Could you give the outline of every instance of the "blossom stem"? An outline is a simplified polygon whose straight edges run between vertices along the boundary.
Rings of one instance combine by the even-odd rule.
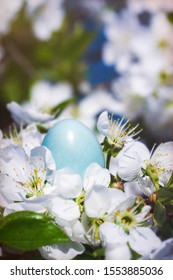
[[[166,187],[170,187],[173,183],[173,171],[172,173],[167,183],[166,182]]]
[[[106,168],[109,169],[110,161],[111,157],[111,153],[108,152],[107,154],[106,163]]]

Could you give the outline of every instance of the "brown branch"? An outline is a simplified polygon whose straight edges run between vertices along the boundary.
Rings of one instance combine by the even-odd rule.
[[[29,61],[18,48],[14,42],[9,42],[11,43],[6,43],[5,46],[8,52],[16,63],[22,68],[27,75],[31,77],[32,76],[34,75],[35,71],[33,67]]]

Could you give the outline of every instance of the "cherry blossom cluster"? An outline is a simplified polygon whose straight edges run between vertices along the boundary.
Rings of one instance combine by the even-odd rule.
[[[57,224],[70,238],[70,242],[39,248],[40,254],[46,259],[72,259],[81,254],[85,253],[86,248],[93,250],[103,249],[103,258],[108,259],[132,259],[135,251],[136,258],[161,259],[172,258],[171,251],[165,249],[173,245],[173,239],[162,240],[159,236],[153,213],[153,205],[156,199],[158,190],[165,187],[170,180],[173,169],[173,142],[163,143],[149,151],[145,144],[139,141],[138,135],[140,131],[137,131],[138,126],[133,127],[129,124],[129,120],[119,119],[115,120],[107,111],[103,111],[98,118],[97,127],[102,139],[101,146],[106,159],[104,168],[95,163],[89,165],[83,178],[69,168],[57,169],[52,154],[48,149],[41,145],[44,134],[38,131],[37,125],[33,123],[21,128],[11,128],[9,135],[4,135],[1,131],[0,148],[0,200],[4,216],[16,211],[28,210],[52,216]]]

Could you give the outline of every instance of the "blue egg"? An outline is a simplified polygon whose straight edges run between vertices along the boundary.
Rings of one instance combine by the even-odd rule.
[[[66,167],[70,168],[74,171],[79,174],[83,177],[86,169],[90,164],[94,163],[98,163],[101,167],[105,167],[105,162],[103,153],[99,143],[96,138],[92,131],[79,121],[71,119],[67,119],[59,122],[49,130],[44,139],[42,145],[46,147],[51,151],[53,156],[55,160],[57,169],[65,168]]]

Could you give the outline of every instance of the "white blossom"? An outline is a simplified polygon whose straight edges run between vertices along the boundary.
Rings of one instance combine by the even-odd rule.
[[[111,214],[114,208],[121,203],[121,202],[126,200],[126,196],[121,190],[115,189],[107,188],[104,186],[100,185],[96,185],[86,193],[84,204],[85,206],[85,211],[82,215],[82,223],[84,227],[86,232],[85,235],[89,243],[93,245],[93,246],[97,246],[101,244],[101,240],[99,232],[99,229],[100,225],[107,221],[111,221]]]
[[[18,131],[16,127],[14,126],[9,129],[9,133],[8,134],[4,136],[1,130],[0,133],[0,148],[4,148],[8,146],[9,145],[14,145],[23,147],[26,153],[29,155],[31,150],[36,147],[41,145],[43,139],[43,135],[42,134],[38,132],[37,127],[33,124],[31,124],[26,127],[27,128],[22,128]]]
[[[148,149],[144,144],[139,142],[135,142],[130,144],[126,146],[124,150],[121,151],[121,156],[119,162],[118,174],[123,180],[128,181],[138,180],[140,186],[142,190],[145,194],[150,196],[156,189],[158,187],[158,183],[163,187],[169,179],[173,170],[173,142],[168,142],[161,144],[157,147],[153,153],[150,153]],[[152,173],[156,175],[155,180],[153,176],[152,178]],[[143,173],[145,169],[146,173]],[[158,182],[156,181],[158,177]]]
[[[63,6],[63,4],[64,0],[48,0],[50,1],[43,0],[39,0],[35,1],[31,0],[26,0],[27,6],[26,5],[28,17],[32,19],[32,23],[33,31],[37,38],[41,40],[48,40],[51,36],[53,32],[61,28],[63,21],[65,13]]]
[[[103,47],[102,54],[102,58],[105,63],[109,65],[115,65],[116,69],[121,72],[126,72],[133,63],[137,51],[141,56],[141,52],[143,52],[143,48],[148,47],[143,44],[144,40],[144,37],[147,32],[146,28],[140,25],[137,19],[134,15],[130,10],[127,9],[122,11],[120,15],[116,13],[110,12],[106,12],[103,19],[105,23],[105,33],[107,40]]]
[[[131,127],[128,120],[124,122],[124,118],[123,118],[120,120],[115,120],[113,119],[113,115],[111,116],[109,116],[107,111],[105,111],[100,114],[100,115],[97,122],[97,127],[100,133],[107,137],[110,141],[123,146],[126,143],[132,140],[132,138],[139,134],[141,132],[136,130],[138,126],[137,124],[135,127]]]
[[[5,148],[0,150],[0,175],[1,179],[0,192],[4,200],[4,206],[12,210],[36,210],[45,208],[47,207],[43,207],[43,203],[51,196],[54,189],[52,186],[53,177],[55,169],[55,164],[50,151],[43,147],[37,147],[31,150],[30,156],[27,155],[22,147],[17,146],[13,145],[10,145]]]
[[[85,173],[83,181],[79,175],[74,173],[74,172],[67,168],[61,169],[56,172],[54,180],[54,185],[57,186],[56,191],[56,197],[51,200],[49,208],[51,209],[50,211],[58,218],[68,221],[72,221],[79,218],[84,210],[84,199],[87,191],[95,185],[102,184],[106,187],[108,187],[110,180],[110,175],[108,170],[100,167],[97,163],[92,163],[88,168]]]
[[[63,21],[65,13],[63,6],[63,0],[34,0],[36,1],[30,0],[16,0],[15,2],[12,0],[2,0],[0,4],[1,5],[0,12],[1,23],[0,28],[0,35],[3,35],[9,32],[12,22],[15,18],[25,3],[26,7],[26,11],[27,17],[31,20],[33,31],[36,37],[42,40],[48,40],[51,36],[53,32],[61,28]]]
[[[131,254],[130,248],[132,249],[140,255],[144,255],[159,247],[161,243],[160,239],[156,235],[150,228],[145,226],[145,222],[150,218],[147,216],[150,210],[150,206],[144,206],[140,212],[136,211],[140,204],[134,205],[134,198],[128,198],[115,208],[113,212],[113,220],[109,222],[105,222],[100,226],[99,231],[103,244],[106,250],[105,255],[106,259],[130,259],[132,255]],[[128,242],[130,246],[129,249]]]
[[[54,113],[51,112],[53,108],[54,108],[59,104],[71,98],[72,96],[72,89],[68,83],[51,84],[45,81],[41,81],[35,84],[31,90],[31,100],[25,104],[19,105],[14,101],[6,105],[16,123],[20,124],[41,123],[46,123],[52,121],[54,118]]]
[[[169,239],[162,241],[162,242],[159,247],[151,252],[147,255],[141,258],[141,259],[160,260],[172,260],[173,258],[173,238],[169,238]]]
[[[54,183],[57,187],[54,193],[54,198],[51,199],[47,205],[49,210],[50,214],[54,216],[56,221],[67,233],[74,242],[84,243],[88,243],[88,239],[86,237],[86,233],[84,225],[82,221],[82,216],[85,211],[85,207],[84,202],[87,194],[94,186],[102,184],[102,188],[108,188],[110,181],[110,175],[108,170],[100,167],[97,163],[92,163],[88,168],[85,173],[83,182],[79,175],[74,173],[70,169],[66,168],[59,170],[55,173]]]

